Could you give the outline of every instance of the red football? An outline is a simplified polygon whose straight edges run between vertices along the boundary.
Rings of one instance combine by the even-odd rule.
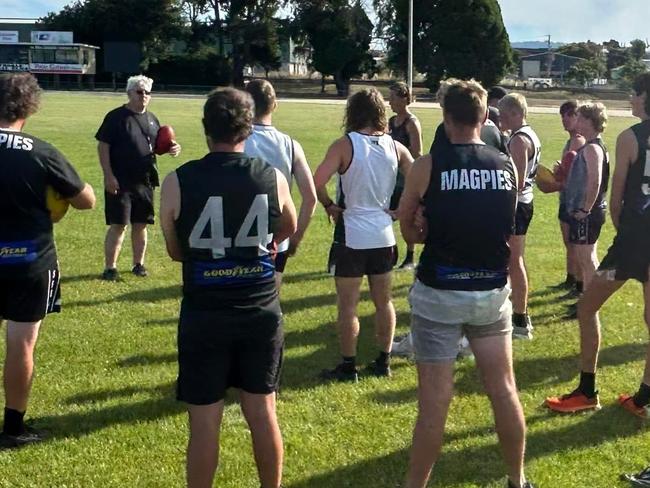
[[[172,126],[164,125],[159,128],[157,135],[154,151],[157,155],[162,155],[168,152],[174,143],[175,141],[175,134]]]
[[[562,182],[564,182],[568,176],[570,171],[571,166],[574,160],[577,155],[577,151],[567,151],[562,158],[560,165],[556,174],[556,179]]]

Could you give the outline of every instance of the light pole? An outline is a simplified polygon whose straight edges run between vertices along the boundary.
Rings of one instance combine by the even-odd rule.
[[[413,0],[409,0],[408,32],[408,48],[407,71],[407,82],[409,90],[412,94],[413,76],[413,15]]]

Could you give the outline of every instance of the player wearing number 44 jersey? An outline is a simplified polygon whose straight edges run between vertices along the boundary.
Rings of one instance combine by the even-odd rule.
[[[595,388],[595,376],[600,340],[600,324],[598,312],[607,299],[629,279],[636,279],[643,284],[646,325],[650,328],[650,99],[650,74],[638,75],[634,82],[631,98],[632,112],[641,122],[622,132],[617,139],[616,152],[616,163],[612,180],[610,203],[611,218],[617,230],[617,234],[599,268],[578,304],[578,314],[581,336],[581,370],[579,386],[573,392],[559,397],[547,398],[546,404],[550,409],[560,412],[571,412],[600,408],[598,394]],[[650,355],[646,352],[646,364],[642,382],[635,395],[621,394],[618,402],[633,415],[648,419],[650,410]]]
[[[161,195],[161,221],[169,255],[175,260],[183,262],[183,293],[178,330],[178,351],[179,369],[177,397],[188,404],[190,436],[187,454],[187,483],[189,487],[211,486],[218,460],[218,442],[226,388],[239,388],[241,408],[251,430],[254,451],[262,488],[279,488],[281,478],[283,447],[275,411],[275,395],[278,385],[283,345],[282,319],[274,275],[274,257],[271,252],[276,243],[290,237],[296,230],[296,215],[286,179],[281,172],[260,159],[247,157],[243,152],[245,139],[252,132],[253,102],[249,94],[235,89],[225,89],[210,93],[204,108],[203,124],[210,152],[202,159],[186,163],[164,179]]]
[[[4,318],[7,322],[4,380],[5,405],[3,430],[0,436],[0,448],[11,448],[41,440],[39,433],[26,427],[23,421],[31,385],[34,364],[33,353],[41,322],[46,314],[60,310],[59,270],[51,216],[47,208],[46,187],[51,187],[74,207],[80,209],[93,208],[95,198],[92,188],[83,182],[65,157],[51,145],[22,131],[28,117],[39,109],[40,89],[35,78],[28,74],[1,74],[0,79],[0,202],[0,323]]]

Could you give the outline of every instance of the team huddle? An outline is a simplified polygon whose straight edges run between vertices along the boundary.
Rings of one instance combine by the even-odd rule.
[[[437,93],[444,116],[428,153],[423,154],[420,121],[410,112],[411,92],[403,82],[391,86],[389,104],[395,115],[388,120],[383,96],[374,88],[357,91],[346,102],[343,136],[333,142],[312,176],[301,144],[272,126],[277,97],[269,81],[253,80],[242,90],[227,88],[211,91],[204,105],[202,123],[209,152],[202,158],[184,163],[162,179],[159,217],[169,257],[182,264],[182,298],[179,317],[177,399],[187,404],[189,422],[186,473],[188,487],[212,487],[219,456],[219,434],[227,389],[238,389],[241,408],[250,430],[261,487],[281,487],[284,448],[276,411],[284,342],[280,292],[283,275],[306,233],[317,202],[335,226],[327,266],[335,284],[340,362],[318,375],[325,381],[359,381],[360,376],[391,377],[391,354],[413,356],[418,372],[418,408],[405,484],[409,488],[425,488],[441,451],[445,424],[453,392],[455,360],[464,354],[473,354],[492,408],[510,488],[533,488],[524,473],[525,421],[513,372],[512,339],[533,339],[533,324],[528,312],[528,272],[524,260],[526,236],[534,211],[533,188],[536,182],[543,193],[560,192],[559,221],[567,252],[567,287],[578,300],[574,310],[580,325],[581,368],[578,387],[571,393],[545,399],[545,406],[556,412],[573,412],[600,408],[595,378],[600,338],[599,308],[630,278],[643,283],[646,322],[650,328],[650,73],[636,78],[631,99],[633,115],[642,121],[619,134],[608,208],[618,234],[602,263],[597,262],[596,243],[605,222],[610,176],[609,156],[601,137],[608,120],[603,104],[566,102],[559,109],[568,138],[560,161],[542,180],[541,141],[528,123],[526,98],[497,87],[487,92],[478,82],[447,79]],[[30,74],[1,74],[0,81],[0,209],[0,318],[7,322],[7,349],[4,366],[5,404],[0,448],[20,447],[45,438],[24,422],[33,373],[33,351],[43,317],[60,309],[59,272],[47,191],[51,188],[76,209],[94,208],[95,193],[57,149],[22,130],[27,119],[38,110],[41,90]],[[148,109],[153,80],[139,75],[127,80],[128,103],[108,113],[96,134],[99,160],[104,176],[106,233],[103,280],[119,280],[117,261],[130,224],[134,275],[146,278],[147,225],[154,224],[154,192],[159,183],[155,149],[160,122]],[[356,358],[360,326],[357,311],[363,277],[367,276],[373,305],[377,356],[362,369]],[[394,342],[396,315],[391,296],[391,274],[394,269],[416,270],[409,296],[411,326],[408,336]],[[618,398],[622,407],[639,418],[650,416],[650,363],[648,359],[638,392]],[[395,220],[407,245],[406,257],[398,266]],[[172,140],[164,150],[173,157],[181,154],[181,146]],[[291,190],[294,181],[302,199],[298,210],[293,204]],[[643,472],[631,480],[646,487]],[[330,195],[327,184],[335,179],[335,194]],[[415,248],[423,244],[416,266]]]

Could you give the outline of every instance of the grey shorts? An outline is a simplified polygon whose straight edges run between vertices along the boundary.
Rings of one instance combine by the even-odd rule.
[[[417,315],[413,314],[411,320],[411,330],[416,362],[422,362],[426,363],[455,361],[460,350],[459,343],[464,334],[469,340],[486,337],[510,334],[512,330],[511,315],[506,315],[494,323],[485,325],[455,324],[442,323],[429,320]]]

